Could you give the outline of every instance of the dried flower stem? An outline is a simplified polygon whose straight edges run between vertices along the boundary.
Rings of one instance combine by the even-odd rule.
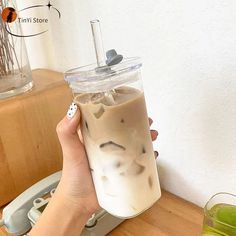
[[[15,49],[16,38],[14,41],[14,37],[8,33],[5,29],[5,23],[3,22],[1,16],[0,18],[0,79],[5,78],[7,77],[5,76],[14,75],[18,70],[18,74],[22,69],[22,68],[19,62],[19,59]],[[2,11],[7,5],[5,0],[0,0],[0,14]]]

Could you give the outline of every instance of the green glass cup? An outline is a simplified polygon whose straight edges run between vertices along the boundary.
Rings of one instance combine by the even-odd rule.
[[[204,218],[202,236],[236,236],[236,195],[235,195],[228,193],[218,193],[213,196],[209,200],[204,208]]]

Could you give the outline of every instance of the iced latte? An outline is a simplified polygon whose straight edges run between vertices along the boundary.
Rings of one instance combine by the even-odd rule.
[[[82,113],[82,133],[96,190],[100,205],[109,212],[114,215],[121,217],[131,217],[136,215],[151,206],[160,196],[160,192],[156,166],[150,134],[144,95],[141,91],[127,86],[123,86],[114,90],[108,95],[104,93],[91,93],[79,95],[75,98],[75,102],[78,103]]]

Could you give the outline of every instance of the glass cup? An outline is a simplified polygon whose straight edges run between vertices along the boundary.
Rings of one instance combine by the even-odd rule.
[[[116,65],[99,67],[93,65],[82,67],[69,71],[65,74],[65,78],[69,83],[74,95],[74,102],[79,106],[82,116],[81,126],[83,139],[88,157],[90,168],[98,199],[100,206],[113,215],[122,218],[131,218],[141,213],[150,207],[160,198],[161,194],[155,158],[150,133],[149,124],[142,85],[140,68],[141,64],[139,58],[129,58]]]
[[[217,193],[209,200],[204,208],[204,217],[203,230],[202,235],[205,236],[236,236],[236,195],[235,195],[228,193]]]

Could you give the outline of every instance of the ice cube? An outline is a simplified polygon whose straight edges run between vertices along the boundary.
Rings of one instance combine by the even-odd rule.
[[[121,173],[121,175],[138,175],[144,172],[145,168],[145,167],[139,164],[134,161],[126,171]]]
[[[106,105],[112,105],[116,104],[115,100],[111,92],[107,92],[105,93]]]
[[[114,166],[116,167],[114,168],[118,168],[122,166],[124,164],[119,161],[117,162],[116,162]]]
[[[104,114],[105,110],[103,106],[102,105],[96,113],[94,113],[94,116],[98,119]]]
[[[86,120],[84,120],[84,126],[89,133],[89,128],[88,124]]]
[[[148,179],[148,183],[150,188],[152,188],[153,184],[153,181],[151,176],[149,176]]]
[[[112,197],[116,197],[117,195],[116,191],[115,190],[115,186],[113,185],[112,184],[109,180],[107,176],[102,176],[101,178],[103,182],[103,187],[105,194],[106,194]]]
[[[101,103],[101,101],[104,97],[104,93],[93,93],[95,94],[91,94],[90,101],[93,103],[98,104],[96,103]]]
[[[145,154],[146,152],[146,150],[144,146],[142,148],[142,154]]]
[[[90,101],[94,104],[100,104],[100,103],[104,105],[109,106],[116,104],[116,103],[113,96],[111,92],[106,92],[102,93],[98,93],[92,94],[90,96]]]
[[[107,152],[119,151],[121,150],[125,151],[127,149],[121,145],[118,144],[112,141],[110,141],[105,143],[104,143],[99,146],[102,151]]]
[[[115,90],[116,93],[121,94],[131,94],[136,93],[139,91],[135,89],[130,87],[124,86],[117,88]]]

